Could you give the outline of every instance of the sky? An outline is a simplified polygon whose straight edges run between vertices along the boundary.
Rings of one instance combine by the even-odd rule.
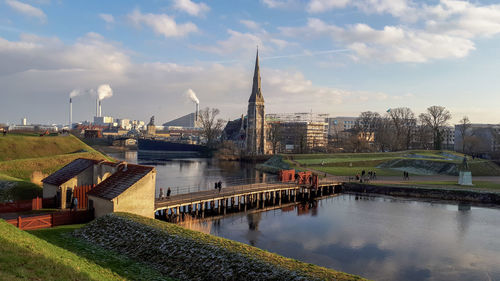
[[[339,116],[358,116],[360,112],[369,110],[385,113],[388,108],[409,107],[418,115],[433,105],[445,106],[453,115],[451,125],[467,115],[472,123],[499,123],[500,91],[500,5],[493,1],[331,0],[216,0],[210,1],[174,0],[127,1],[0,0],[0,123],[17,123],[26,116],[29,123],[68,124],[69,96],[73,92],[73,121],[91,120],[95,113],[95,103],[100,85],[109,85],[114,94],[102,101],[103,115],[148,121],[151,116],[160,124],[194,111],[194,106],[187,93],[190,88],[200,100],[200,107],[219,107],[221,119],[234,119],[245,113],[250,94],[257,45],[259,49],[262,89],[267,113],[316,112]]]

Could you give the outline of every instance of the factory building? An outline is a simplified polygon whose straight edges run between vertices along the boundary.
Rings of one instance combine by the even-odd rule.
[[[99,125],[113,125],[114,121],[113,117],[105,116],[95,116],[94,119],[94,124]]]
[[[185,128],[191,128],[189,129],[196,128],[200,128],[199,123],[197,120],[197,114],[198,113],[194,112],[183,116],[167,122],[163,124],[164,128],[168,129],[170,127],[175,127],[180,128],[178,127]]]

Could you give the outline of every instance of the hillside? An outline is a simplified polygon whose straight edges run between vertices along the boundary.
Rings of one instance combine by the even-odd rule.
[[[180,280],[326,280],[365,280],[359,277],[280,256],[242,243],[186,229],[177,225],[124,213],[115,213],[97,219],[76,231],[76,236],[86,240],[91,243],[119,253],[133,259],[144,261],[163,273]]]
[[[47,237],[49,233],[56,233],[58,241],[67,245],[70,250],[54,245],[27,232],[22,231],[0,219],[0,280],[129,280],[169,280],[165,277],[144,265],[93,246],[68,235],[64,228],[58,228],[34,231],[42,237]]]
[[[81,157],[95,159],[102,159],[113,160],[108,157],[95,150],[72,135],[62,136],[38,136],[9,134],[6,136],[0,136],[0,201],[29,199],[41,195],[41,180],[46,176],[54,172],[75,159]]]
[[[24,135],[9,134],[6,136],[0,136],[0,161],[42,157],[74,153],[79,152],[89,152],[94,151],[93,149],[72,135],[62,136],[42,136],[44,137]]]

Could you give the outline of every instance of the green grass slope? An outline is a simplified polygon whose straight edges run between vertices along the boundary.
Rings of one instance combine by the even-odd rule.
[[[147,262],[163,273],[180,280],[324,280],[365,280],[359,277],[280,256],[242,243],[186,229],[177,225],[126,213],[114,213],[95,220],[77,231],[75,235],[97,245],[137,260]]]
[[[116,268],[111,269],[97,264],[79,253],[75,253],[59,247],[28,233],[20,230],[0,219],[0,280],[112,280],[145,280],[148,278],[139,278],[135,275],[126,274],[127,268],[127,261],[130,266],[132,271],[137,266],[144,267],[144,265],[139,265],[124,258],[120,272],[126,273],[122,275],[115,272]],[[101,255],[104,250],[100,250],[86,244],[81,245],[93,250],[97,250],[96,255]],[[159,280],[159,278],[150,278],[153,280]]]
[[[6,136],[0,136],[0,202],[6,199],[19,200],[28,199],[41,195],[40,180],[64,166],[77,158],[84,158],[113,160],[90,147],[72,135],[64,136],[38,136],[10,134]]]
[[[0,136],[0,161],[30,158],[34,158],[65,154],[86,151],[93,151],[93,149],[72,135],[64,136],[45,136],[41,137],[37,136],[13,135],[8,134],[7,136]]]

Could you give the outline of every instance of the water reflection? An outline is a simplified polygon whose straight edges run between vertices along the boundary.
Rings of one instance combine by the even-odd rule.
[[[217,220],[210,233],[256,246],[285,256],[363,276],[375,280],[500,280],[500,260],[498,256],[500,249],[500,209],[486,208],[386,197],[350,195],[345,194],[339,196],[265,212],[235,215]]]

